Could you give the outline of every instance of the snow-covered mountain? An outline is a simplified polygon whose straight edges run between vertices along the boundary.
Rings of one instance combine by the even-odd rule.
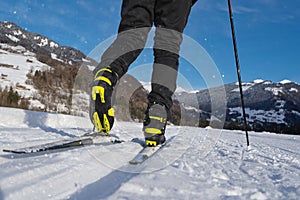
[[[300,84],[288,80],[284,80],[278,83],[275,83],[271,81],[259,80],[252,81],[254,82],[243,83],[243,90],[245,101],[247,119],[249,123],[249,128],[258,131],[262,131],[267,130],[273,132],[281,133],[300,134]],[[176,96],[179,101],[184,103],[184,105],[203,111],[207,113],[211,113],[211,105],[210,92],[220,93],[225,89],[227,104],[227,113],[225,126],[228,128],[241,128],[242,116],[239,88],[237,83],[232,83],[224,86],[200,91],[196,94],[198,102],[195,104],[194,98],[195,94],[186,93],[182,93]]]
[[[89,76],[88,73],[98,64],[93,60],[88,58],[81,52],[71,47],[62,46],[50,39],[44,36],[26,31],[15,24],[10,22],[5,21],[0,23],[0,90],[1,94],[0,105],[5,106],[22,107],[28,109],[52,112],[74,113],[83,114],[76,110],[77,104],[82,103],[82,99],[88,100],[88,95],[82,91],[86,86],[79,88],[75,88],[75,82],[79,87],[81,81],[87,79],[85,84],[87,85]],[[76,75],[80,69],[81,78]],[[81,89],[79,92],[74,89]],[[74,102],[74,96],[77,97]],[[12,99],[10,102],[6,99]]]
[[[251,151],[247,150],[243,131],[234,131],[178,126],[168,126],[166,134],[167,138],[171,140],[168,145],[143,164],[135,166],[129,165],[128,161],[141,149],[140,145],[130,141],[136,137],[142,138],[141,123],[125,122],[117,121],[111,133],[127,141],[123,143],[106,146],[93,145],[80,148],[74,148],[51,152],[37,153],[30,155],[16,155],[2,152],[2,149],[9,149],[40,144],[78,136],[92,130],[89,119],[67,115],[45,113],[0,107],[0,199],[11,200],[18,200],[29,199],[33,200],[48,199],[54,200],[69,199],[87,199],[91,200],[106,199],[202,199],[210,200],[214,199],[253,199],[257,200],[272,199],[298,199],[300,195],[299,173],[300,157],[300,140],[298,136],[250,132]]]
[[[13,23],[6,21],[0,23],[0,43],[10,44],[8,45],[14,46],[18,45],[23,47],[29,51],[38,54],[42,54],[47,55],[54,59],[71,64],[80,65],[82,64],[82,60],[86,57],[83,53],[78,50],[74,48],[60,45],[56,42],[46,37],[39,34],[29,32]]]
[[[244,93],[246,97],[245,101],[247,109],[247,116],[249,123],[257,129],[264,129],[262,127],[275,125],[273,131],[285,133],[287,132],[292,133],[294,132],[291,130],[286,130],[289,128],[296,130],[300,128],[300,84],[292,82],[288,80],[284,80],[278,83],[274,83],[270,81],[254,81],[253,83],[249,83],[245,85]],[[230,101],[233,98],[235,90],[234,90],[229,93],[229,103],[228,101],[229,113],[230,119],[232,120],[238,116],[241,112],[241,108],[236,102]],[[297,134],[300,133],[298,130]]]

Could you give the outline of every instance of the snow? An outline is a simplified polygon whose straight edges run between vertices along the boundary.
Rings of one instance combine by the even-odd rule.
[[[7,74],[11,81],[15,83],[24,83],[25,85],[25,80],[24,79],[29,71],[29,68],[27,64],[26,63],[26,59],[24,56],[17,54],[9,53],[11,54],[1,54],[0,57],[0,63],[3,64],[11,65],[14,67],[10,68],[1,67],[1,73],[6,74]]]
[[[58,48],[59,45],[56,43],[52,41],[50,43],[50,47],[53,48]]]
[[[278,108],[278,110],[267,110],[269,111],[261,110],[254,110],[249,108],[245,108],[246,115],[248,115],[247,118],[247,119],[249,122],[253,122],[257,120],[259,121],[266,122],[282,124],[286,124],[285,120],[284,122],[285,117],[285,113],[284,109],[281,109],[284,107],[285,101],[281,101],[279,100],[278,99],[276,108]],[[240,107],[235,107],[233,108],[229,108],[229,113],[230,115],[238,113],[240,114],[240,117],[238,118],[242,118],[242,108]]]
[[[24,89],[15,89],[22,97],[28,98],[33,96],[32,94],[36,92],[32,85],[26,84],[27,76],[30,70],[45,70],[50,68],[49,66],[44,64],[37,60],[35,54],[26,50],[23,46],[12,46],[5,44],[0,44],[1,47],[0,52],[0,73],[8,76],[4,79],[0,79],[0,87],[3,88],[17,85],[22,86],[19,88],[26,88]],[[6,65],[12,67],[3,67]]]
[[[256,84],[255,82],[252,83],[248,82],[244,82],[246,83],[242,83],[242,90],[245,91],[247,90]],[[233,89],[232,92],[240,92],[240,90],[238,86],[237,88]],[[236,85],[239,86],[239,84],[240,83],[236,82]]]
[[[18,30],[17,31],[13,31],[13,34],[17,36],[24,34],[21,32],[23,31]]]
[[[243,93],[244,92],[253,86],[242,86]],[[238,88],[233,89],[232,92],[240,92],[239,86]]]
[[[90,71],[93,71],[95,68],[95,66],[90,65],[86,65]]]
[[[73,115],[80,116],[84,116],[88,117],[89,116],[87,112],[83,112],[89,110],[89,105],[85,102],[89,102],[89,99],[90,97],[88,93],[76,90],[73,90],[72,103],[72,110],[71,110]]]
[[[292,88],[288,91],[292,92],[296,92],[297,94],[298,90],[296,88]]]
[[[185,106],[183,107],[187,110],[194,111],[198,113],[201,113],[201,110],[196,108],[192,106]]]
[[[292,113],[298,115],[300,118],[300,112],[296,111],[293,110]]]
[[[85,62],[90,63],[91,61],[84,58],[82,58],[82,61]]]
[[[5,26],[10,29],[12,26],[12,24],[8,24],[8,25]],[[7,21],[5,21],[3,22],[7,23]]]
[[[228,131],[209,128],[205,129],[189,127],[168,126],[166,134],[167,138],[172,140],[165,148],[141,165],[133,166],[127,163],[141,148],[137,143],[129,142],[132,137],[142,137],[141,124],[129,122],[117,122],[111,133],[128,141],[124,143],[105,146],[93,145],[80,148],[76,148],[30,155],[15,155],[8,153],[0,152],[0,199],[14,200],[23,199],[162,199],[298,199],[300,192],[299,172],[300,172],[299,136],[283,135],[278,135],[270,133],[258,133],[250,132],[251,151],[246,149],[244,132],[240,131]],[[0,108],[0,149],[21,147],[48,142],[80,135],[91,130],[90,119],[64,115],[34,112],[8,108]]]
[[[141,81],[139,82],[143,85],[144,89],[145,89],[149,92],[150,92],[152,87],[151,88],[151,83],[149,82],[145,82]]]
[[[19,39],[14,36],[10,35],[11,34],[6,34],[7,37],[14,42],[16,42],[21,41]]]
[[[278,94],[281,93],[285,93],[283,92],[284,88],[280,87],[281,88],[272,87],[268,87],[264,89],[267,91],[270,91],[271,92],[276,96],[280,95]]]
[[[292,81],[288,80],[283,80],[279,83],[281,84],[285,84],[292,83]]]
[[[41,110],[45,109],[45,105],[43,104],[38,100],[34,99],[30,99],[29,102],[30,102],[29,109],[37,108]]]
[[[42,47],[43,46],[47,46],[48,44],[48,39],[46,38],[41,38],[40,44],[37,45]]]
[[[265,82],[265,81],[261,79],[257,79],[253,81],[255,84],[259,84]]]
[[[272,84],[272,82],[270,81],[266,81],[262,84],[267,85]]]
[[[58,58],[57,55],[58,54],[52,53],[51,54],[51,58],[55,60],[57,60],[61,62],[65,62],[64,61]]]

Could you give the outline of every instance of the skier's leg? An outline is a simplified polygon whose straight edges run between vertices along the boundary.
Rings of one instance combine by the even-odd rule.
[[[110,47],[106,50],[102,56],[101,61],[97,68],[94,71],[94,80],[91,85],[90,116],[92,122],[98,132],[104,131],[104,132],[109,133],[114,123],[114,111],[111,104],[111,98],[114,87],[118,79],[126,73],[129,66],[137,57],[143,49],[146,42],[148,33],[153,23],[153,11],[155,0],[123,0],[122,9],[121,13],[122,17],[119,28],[119,33],[116,39]]]
[[[154,23],[156,27],[155,37],[154,52],[155,61],[154,61],[152,77],[152,90],[148,97],[149,103],[144,122],[144,133],[147,145],[156,145],[165,141],[164,135],[168,114],[172,104],[172,96],[176,88],[176,81],[177,77],[179,52],[182,39],[182,33],[186,25],[187,21],[192,5],[192,0],[156,0]]]
[[[154,10],[155,0],[123,0],[121,14],[121,20],[119,26],[117,39],[113,43],[104,53],[101,58],[101,62],[94,72],[100,68],[109,66],[121,77],[127,72],[128,68],[132,62],[136,59],[143,49],[147,40],[148,34],[153,24],[154,14]]]
[[[155,59],[153,68],[152,81],[152,92],[157,96],[161,96],[161,99],[165,105],[166,104],[167,108],[170,108],[172,104],[172,100],[171,97],[176,88],[176,84],[177,74],[179,62],[178,63],[180,46],[182,41],[182,33],[186,25],[190,12],[192,5],[193,0],[157,0],[155,11],[155,16],[154,23],[156,27],[154,50],[154,55]]]

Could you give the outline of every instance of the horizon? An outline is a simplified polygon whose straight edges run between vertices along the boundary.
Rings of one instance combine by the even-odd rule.
[[[298,71],[300,66],[299,48],[300,42],[298,35],[300,31],[300,15],[298,11],[300,7],[300,3],[289,0],[282,2],[263,0],[256,0],[249,2],[241,2],[233,0],[232,3],[234,20],[243,82],[250,82],[257,79],[269,80],[276,83],[287,79],[299,84],[300,78]],[[87,55],[99,44],[117,33],[118,24],[120,19],[120,12],[121,0],[107,2],[102,2],[98,0],[93,0],[88,2],[80,0],[71,3],[68,1],[60,2],[56,0],[50,1],[31,1],[21,0],[16,3],[8,0],[4,0],[0,9],[0,21],[9,21],[16,24],[26,30],[46,36],[63,46],[69,46],[77,49]],[[224,84],[236,82],[237,79],[227,6],[227,2],[222,2],[215,0],[203,0],[197,2],[193,8],[184,34],[196,41],[212,59],[220,73],[221,80]],[[195,69],[185,59],[180,59],[179,74],[185,78],[193,89],[202,89],[208,86],[201,75],[195,73]],[[131,69],[153,62],[152,51],[146,49],[132,65]]]

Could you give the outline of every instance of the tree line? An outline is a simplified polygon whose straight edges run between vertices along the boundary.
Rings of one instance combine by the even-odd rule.
[[[27,99],[23,98],[19,95],[17,91],[16,92],[12,86],[8,87],[3,88],[5,89],[0,88],[0,106],[5,107],[10,107],[17,108],[28,109],[29,107],[29,102]]]

